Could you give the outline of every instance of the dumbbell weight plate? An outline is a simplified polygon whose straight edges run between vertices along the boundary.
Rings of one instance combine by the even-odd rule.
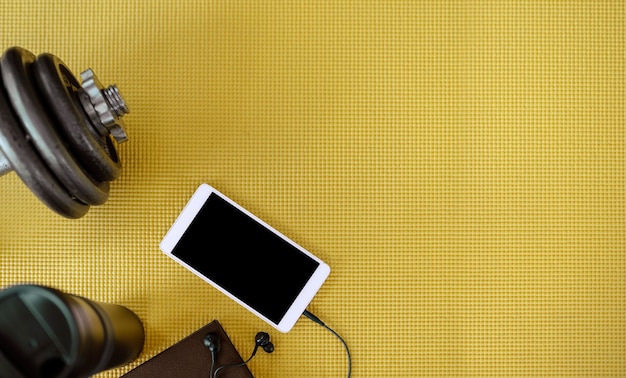
[[[3,91],[0,89],[0,148],[4,156],[18,176],[41,201],[57,213],[68,218],[79,218],[85,215],[89,209],[89,206],[70,196],[67,191],[45,165],[28,139],[18,120],[14,117],[12,109]],[[0,76],[0,88],[3,81]]]
[[[99,205],[105,203],[108,198],[109,182],[98,182],[89,177],[77,163],[55,131],[55,127],[50,119],[46,114],[42,104],[34,91],[33,84],[28,74],[32,64],[35,60],[35,56],[27,50],[16,46],[5,51],[0,62],[0,69],[5,89],[12,107],[20,121],[46,165],[53,173],[72,196],[89,205]]]
[[[49,54],[40,54],[33,64],[33,76],[39,89],[39,93],[47,107],[51,110],[50,114],[54,117],[60,133],[68,143],[71,150],[79,162],[91,177],[99,181],[113,181],[120,175],[121,165],[115,147],[110,136],[103,138],[88,123],[90,122],[82,109],[76,93],[81,87],[77,80],[63,62],[56,56]]]

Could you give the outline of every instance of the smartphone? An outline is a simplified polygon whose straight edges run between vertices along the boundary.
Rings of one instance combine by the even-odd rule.
[[[283,333],[290,331],[330,274],[330,267],[323,261],[230,199],[208,184],[200,184],[160,243],[161,251],[236,302]]]

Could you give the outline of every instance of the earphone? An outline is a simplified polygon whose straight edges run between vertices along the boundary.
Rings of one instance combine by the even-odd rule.
[[[255,339],[255,352],[258,347],[262,347],[264,351],[268,353],[272,353],[274,351],[274,347],[273,343],[270,342],[270,337],[268,333],[264,332],[260,332],[256,334]],[[253,350],[253,354],[255,353]]]
[[[250,357],[242,363],[225,365],[219,367],[213,372],[216,354],[220,349],[219,336],[214,333],[207,334],[203,341],[204,345],[211,351],[212,359],[210,374],[210,378],[216,378],[219,371],[224,368],[242,366],[248,363],[255,355],[259,347],[262,347],[265,352],[270,353],[274,352],[274,346],[270,341],[269,334],[262,332],[258,332],[255,337],[255,347]],[[338,333],[328,326],[316,316],[305,309],[303,315],[329,331],[339,339],[345,348],[347,356],[348,368],[347,377],[350,378],[352,369],[351,355],[348,346],[342,337]]]
[[[249,358],[242,363],[225,365],[219,367],[213,371],[215,367],[214,365],[217,352],[221,349],[220,341],[217,334],[212,332],[207,334],[203,340],[203,343],[211,353],[212,360],[210,372],[210,377],[213,378],[217,377],[218,372],[223,369],[229,367],[236,367],[246,365],[255,355],[260,346],[266,353],[272,353],[274,350],[274,346],[270,339],[269,333],[263,332],[258,332],[255,337],[255,346]]]
[[[213,353],[217,353],[221,348],[219,338],[216,333],[208,333],[203,340],[203,344]]]

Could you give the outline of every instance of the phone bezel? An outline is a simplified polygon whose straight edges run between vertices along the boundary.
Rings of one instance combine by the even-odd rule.
[[[262,220],[240,205],[210,185],[203,183],[198,187],[161,241],[159,246],[162,252],[218,290],[281,332],[285,333],[291,330],[328,277],[330,273],[329,265]],[[267,318],[241,299],[189,265],[183,260],[172,253],[175,248],[211,194],[217,195],[263,226],[318,263],[318,266],[282,319],[277,323]]]

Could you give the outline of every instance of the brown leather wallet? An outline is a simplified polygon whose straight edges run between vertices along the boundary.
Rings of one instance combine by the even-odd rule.
[[[216,353],[215,369],[223,365],[243,363],[242,359],[220,324],[217,320],[213,321],[153,357],[122,376],[124,378],[196,378],[206,378],[210,377],[211,361],[211,353],[202,341],[208,333],[213,332],[217,334],[220,340],[220,351]],[[220,370],[218,378],[253,378],[252,374],[246,365],[235,367],[230,367]]]

